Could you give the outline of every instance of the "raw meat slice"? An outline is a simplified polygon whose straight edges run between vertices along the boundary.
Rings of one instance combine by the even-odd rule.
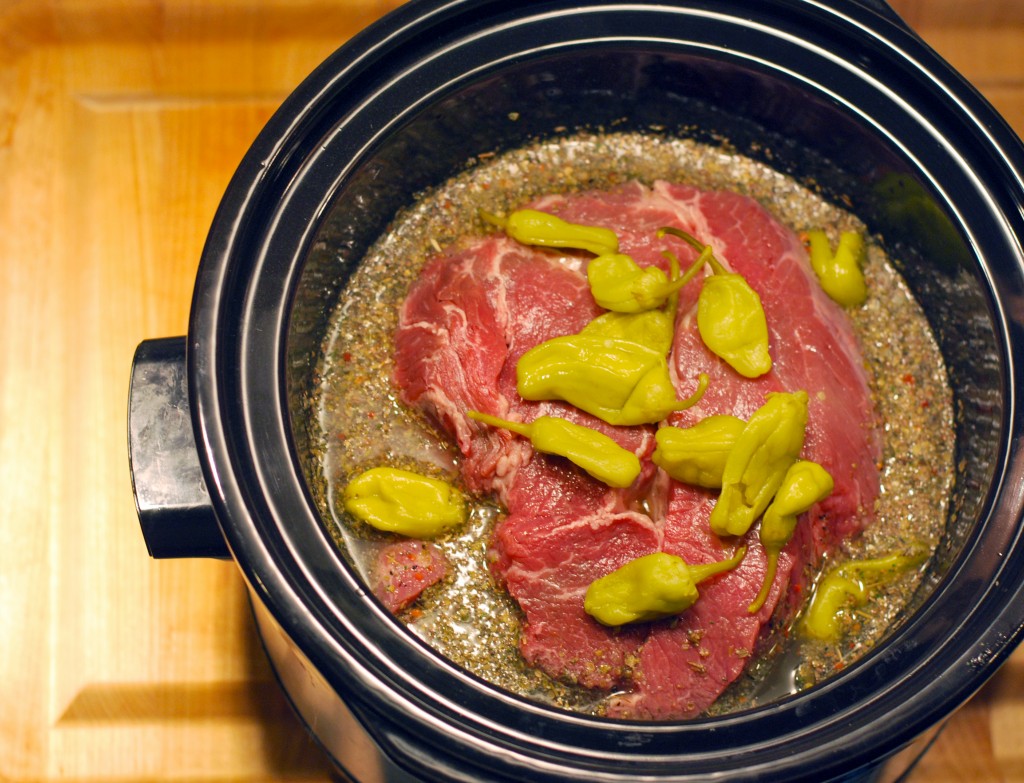
[[[661,534],[649,516],[634,511],[616,510],[594,502],[593,493],[584,489],[582,496],[572,497],[570,487],[580,486],[571,476],[562,491],[563,502],[546,512],[513,513],[497,528],[495,550],[500,556],[494,567],[512,596],[516,597],[526,617],[519,648],[527,662],[560,677],[588,687],[609,689],[627,682],[633,656],[648,632],[643,627],[625,628],[612,634],[583,610],[583,597],[596,569],[610,571],[637,557],[659,551]],[[539,469],[550,474],[558,474],[559,466],[544,466]]]
[[[670,248],[686,266],[697,253],[676,237],[656,238],[657,229],[668,224],[683,229],[712,247],[725,267],[742,274],[762,297],[769,324],[774,369],[755,381],[742,378],[702,345],[694,320],[700,277],[682,290],[670,364],[680,399],[691,394],[699,371],[711,376],[710,387],[698,406],[673,416],[670,423],[685,425],[717,412],[748,418],[771,391],[808,391],[810,413],[803,457],[821,463],[836,480],[833,494],[805,515],[796,537],[783,551],[770,597],[755,616],[747,611],[765,576],[765,558],[754,528],[742,541],[719,540],[706,525],[715,494],[675,482],[646,462],[642,477],[628,490],[613,490],[594,482],[560,459],[535,455],[523,441],[464,419],[466,408],[527,422],[546,412],[600,428],[647,460],[653,447],[653,427],[613,428],[561,403],[525,403],[515,392],[515,361],[527,350],[545,339],[577,331],[599,313],[585,284],[585,255],[524,248],[500,236],[470,244],[432,262],[406,301],[397,338],[397,381],[407,402],[421,407],[455,438],[464,454],[463,477],[471,489],[494,492],[510,512],[494,534],[494,574],[525,611],[521,648],[526,660],[554,676],[618,692],[608,702],[609,715],[645,719],[682,719],[702,713],[742,671],[777,606],[824,554],[870,521],[878,487],[879,442],[873,409],[856,341],[846,316],[818,287],[799,239],[750,198],[664,183],[648,188],[632,182],[611,192],[548,197],[532,205],[574,222],[607,226],[618,233],[621,249],[641,265],[669,266],[662,251]],[[633,558],[662,549],[695,564],[724,559],[742,542],[749,548],[741,566],[700,586],[701,599],[679,618],[620,629],[605,629],[582,611],[583,596],[589,583]],[[788,613],[795,602],[786,600],[779,612]]]
[[[414,602],[424,590],[443,579],[447,569],[447,563],[441,551],[431,543],[414,539],[404,539],[384,545],[378,553],[373,571],[373,592],[391,612],[398,612]]]

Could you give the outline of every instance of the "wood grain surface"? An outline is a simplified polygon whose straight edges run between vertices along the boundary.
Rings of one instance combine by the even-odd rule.
[[[199,560],[155,561],[148,557],[138,527],[129,478],[125,433],[128,379],[133,350],[143,338],[185,334],[197,260],[215,208],[241,155],[281,100],[331,51],[397,3],[392,0],[0,0],[0,527],[0,781],[329,781],[328,765],[291,713],[274,681],[255,635],[240,577],[232,563]],[[893,4],[915,28],[986,94],[1015,127],[1024,131],[1024,1],[903,0]],[[912,776],[911,781],[1024,781],[1024,654],[1018,654],[952,721]]]

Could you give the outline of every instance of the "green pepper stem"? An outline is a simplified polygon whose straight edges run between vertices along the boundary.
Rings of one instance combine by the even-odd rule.
[[[840,566],[837,570],[841,575],[855,581],[862,581],[873,576],[884,577],[902,572],[918,566],[927,560],[928,556],[927,551],[917,550],[908,555],[892,554],[877,559],[861,561],[850,561]]]
[[[665,226],[657,230],[656,235],[658,239],[662,238],[667,234],[674,236],[683,240],[700,252],[706,246],[692,235],[685,231],[671,226]]]
[[[507,218],[484,210],[479,210],[480,217],[486,222],[503,230],[506,229],[508,222]]]
[[[746,546],[740,546],[733,555],[733,556],[725,560],[704,564],[688,566],[694,583],[700,583],[711,577],[734,569],[743,559],[746,553]]]
[[[705,262],[710,264],[715,274],[724,274],[728,272],[715,257],[710,246],[703,243],[685,231],[671,226],[659,228],[655,236],[662,238],[666,233],[681,239],[689,244],[701,254],[693,265],[683,277],[692,276]]]
[[[668,250],[662,251],[662,255],[669,260],[672,270],[672,276],[670,284],[666,288],[673,296],[694,278],[695,274],[709,261],[714,259],[709,246],[705,248],[683,275],[679,276],[680,263],[676,255]]]
[[[684,276],[671,279],[662,290],[666,298],[672,297],[676,297],[679,291],[688,283],[690,278]]]
[[[767,559],[767,564],[766,573],[760,590],[758,595],[748,608],[748,613],[753,614],[757,613],[762,607],[767,599],[776,575],[779,552],[777,549],[766,549]]]
[[[709,376],[705,373],[700,373],[698,377],[698,386],[695,392],[690,396],[676,403],[672,408],[673,411],[681,411],[693,406],[700,400],[708,387],[709,383]]]
[[[472,419],[491,426],[508,430],[516,434],[527,438],[531,438],[532,426],[526,423],[509,421],[470,409],[466,414],[468,418]]]

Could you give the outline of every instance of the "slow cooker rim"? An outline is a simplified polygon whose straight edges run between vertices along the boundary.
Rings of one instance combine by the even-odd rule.
[[[221,257],[228,259],[233,239],[230,235],[243,227],[244,221],[233,219],[234,214],[242,215],[242,203],[247,202],[263,184],[264,175],[262,165],[254,166],[252,161],[271,161],[281,149],[275,139],[283,139],[295,129],[303,118],[297,115],[292,122],[283,113],[277,117],[279,127],[272,123],[260,138],[264,144],[257,143],[243,165],[229,191],[233,197],[226,195],[222,212],[230,217],[231,231],[212,231],[201,274],[206,277],[202,285],[197,282],[196,303],[193,308],[194,320],[189,332],[192,337],[190,356],[190,382],[193,386],[193,399],[200,400],[199,427],[205,452],[209,485],[218,487],[219,491],[215,498],[222,519],[233,520],[235,516],[230,509],[242,500],[235,491],[227,491],[222,482],[229,475],[216,468],[223,465],[237,467],[231,455],[225,453],[208,436],[207,427],[213,423],[210,405],[216,404],[209,398],[208,389],[199,388],[212,381],[199,382],[201,376],[214,379],[212,383],[221,395],[226,393],[217,380],[217,373],[212,372],[218,347],[217,341],[238,339],[231,329],[196,315],[212,304],[213,290],[224,281],[210,281],[210,266],[218,262],[206,260]],[[246,554],[246,564],[239,560],[250,582],[263,600],[275,603],[269,580],[252,565],[246,541],[239,538],[240,534],[229,522],[224,529],[233,552]],[[285,106],[302,106],[314,94],[326,94],[329,84],[321,80],[319,89],[308,86],[296,95],[307,97],[293,97]],[[463,3],[423,3],[426,8],[441,11],[445,6]],[[322,76],[332,69],[327,66],[334,61],[329,60],[318,73]],[[238,183],[248,183],[242,186],[243,199],[238,197]],[[219,213],[215,224],[226,219]],[[251,575],[245,565],[253,569]]]

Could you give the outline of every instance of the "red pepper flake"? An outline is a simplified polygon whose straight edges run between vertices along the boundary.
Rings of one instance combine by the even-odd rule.
[[[376,414],[372,411],[368,411],[366,416],[370,419],[374,419],[376,418]]]
[[[913,375],[909,373],[902,375],[902,381],[906,384],[911,385],[915,385],[915,379]]]
[[[920,406],[922,409],[926,409],[930,407],[930,402],[929,400],[926,400],[922,401]]]
[[[352,356],[351,352],[344,352],[342,356],[343,361],[347,362],[351,362],[353,357]]]

